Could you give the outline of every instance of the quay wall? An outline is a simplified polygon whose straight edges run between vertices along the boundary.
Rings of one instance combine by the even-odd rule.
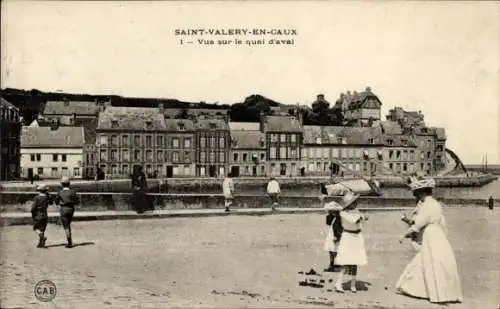
[[[156,209],[224,209],[224,197],[220,194],[148,194],[154,204]],[[132,210],[130,193],[83,193],[79,193],[80,203],[76,210],[85,211],[126,210]],[[0,192],[0,212],[29,212],[32,200],[36,193],[32,192],[16,193],[10,193]],[[414,198],[401,198],[363,196],[359,199],[360,207],[412,207],[416,204]],[[317,195],[302,195],[300,196],[282,196],[280,199],[280,208],[311,208],[322,207]],[[271,203],[268,197],[264,195],[236,195],[233,206],[235,208],[269,208]],[[460,198],[437,198],[446,205],[471,206],[482,206],[486,205],[486,199]],[[495,204],[500,203],[500,199],[496,199]],[[340,198],[331,198],[338,201]]]

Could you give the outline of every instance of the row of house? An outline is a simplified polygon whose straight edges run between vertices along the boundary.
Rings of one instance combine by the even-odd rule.
[[[0,181],[15,179],[19,177],[20,165],[20,142],[19,138],[20,134],[22,117],[20,115],[19,109],[9,102],[2,98],[0,98]]]
[[[135,166],[142,166],[147,174],[162,177],[222,177],[230,172],[235,176],[306,176],[311,175],[322,176],[355,172],[366,175],[377,175],[392,172],[407,174],[417,171],[433,174],[444,166],[446,137],[442,128],[412,127],[408,131],[395,116],[385,121],[363,114],[362,126],[311,126],[303,125],[300,118],[283,114],[262,115],[259,123],[237,123],[228,121],[228,110],[182,110],[165,108],[161,105],[155,108],[122,107],[112,106],[107,102],[48,102],[40,118],[22,131],[22,150],[21,163],[23,176],[34,174],[44,178],[65,175],[77,178],[93,177],[99,167],[110,177],[117,178],[128,177]],[[364,95],[356,95],[355,105],[365,109],[364,101],[371,107],[376,101],[368,88]],[[377,161],[367,161],[362,154],[366,151]]]

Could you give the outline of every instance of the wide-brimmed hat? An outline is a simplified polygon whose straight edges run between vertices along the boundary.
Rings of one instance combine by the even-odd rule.
[[[435,180],[432,178],[427,178],[420,176],[414,176],[409,178],[408,185],[411,190],[414,191],[421,189],[427,188],[431,188],[431,189],[435,187]]]
[[[36,190],[40,192],[44,192],[49,190],[48,189],[47,185],[43,184],[39,184],[38,186],[37,184]]]
[[[323,208],[328,211],[329,210],[338,210],[339,207],[343,207],[340,204],[334,201],[331,201],[327,203],[326,202]]]
[[[346,208],[356,201],[360,196],[359,194],[356,194],[352,191],[347,191],[342,198],[340,204],[343,208],[344,209]]]
[[[61,183],[62,184],[70,184],[70,180],[69,177],[65,176],[63,178],[62,176]]]

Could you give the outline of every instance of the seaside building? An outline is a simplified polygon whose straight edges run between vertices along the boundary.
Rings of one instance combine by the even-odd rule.
[[[165,119],[165,136],[166,148],[164,153],[161,149],[157,149],[157,159],[160,163],[163,155],[166,163],[167,163],[166,168],[163,172],[161,168],[156,169],[159,171],[158,177],[194,177],[196,174],[195,166],[196,167],[195,127],[193,121],[188,119]],[[163,139],[161,135],[157,135],[157,146],[162,145],[163,143]]]
[[[231,130],[230,168],[233,177],[246,176],[266,176],[266,157],[265,134],[257,130]]]
[[[266,155],[267,165],[267,174],[273,176],[300,176],[301,150],[303,134],[302,125],[298,119],[292,116],[269,116],[261,115],[260,126],[259,131],[265,134]]]
[[[20,174],[20,161],[21,127],[22,126],[20,113],[18,108],[3,98],[0,98],[0,181],[13,180],[18,178]]]
[[[85,135],[83,127],[66,127],[62,126],[58,127],[23,127],[21,137],[21,160],[22,176],[26,178],[38,175],[41,179],[54,178],[60,178],[64,176],[77,179],[82,177],[82,171],[84,156]]]
[[[155,108],[123,107],[116,107],[112,106],[107,108],[99,114],[98,124],[96,132],[97,136],[96,147],[98,155],[96,159],[100,168],[110,177],[115,178],[129,178],[135,166],[143,166],[145,173],[150,177],[160,174],[166,175],[167,167],[164,154],[167,148],[166,126],[164,116]]]
[[[200,116],[195,120],[196,140],[196,176],[201,177],[217,177],[221,178],[228,174],[230,142],[230,132],[228,123],[225,119],[207,118]]]
[[[382,103],[378,97],[373,93],[371,87],[366,87],[365,91],[359,93],[355,91],[352,93],[348,90],[346,94],[341,94],[334,107],[342,110],[346,124],[354,126],[371,126],[375,123],[381,120],[381,107]]]

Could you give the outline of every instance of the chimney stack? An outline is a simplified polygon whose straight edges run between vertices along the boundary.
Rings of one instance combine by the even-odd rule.
[[[260,124],[259,128],[261,132],[264,132],[265,128],[265,116],[264,112],[261,111],[260,116]]]

